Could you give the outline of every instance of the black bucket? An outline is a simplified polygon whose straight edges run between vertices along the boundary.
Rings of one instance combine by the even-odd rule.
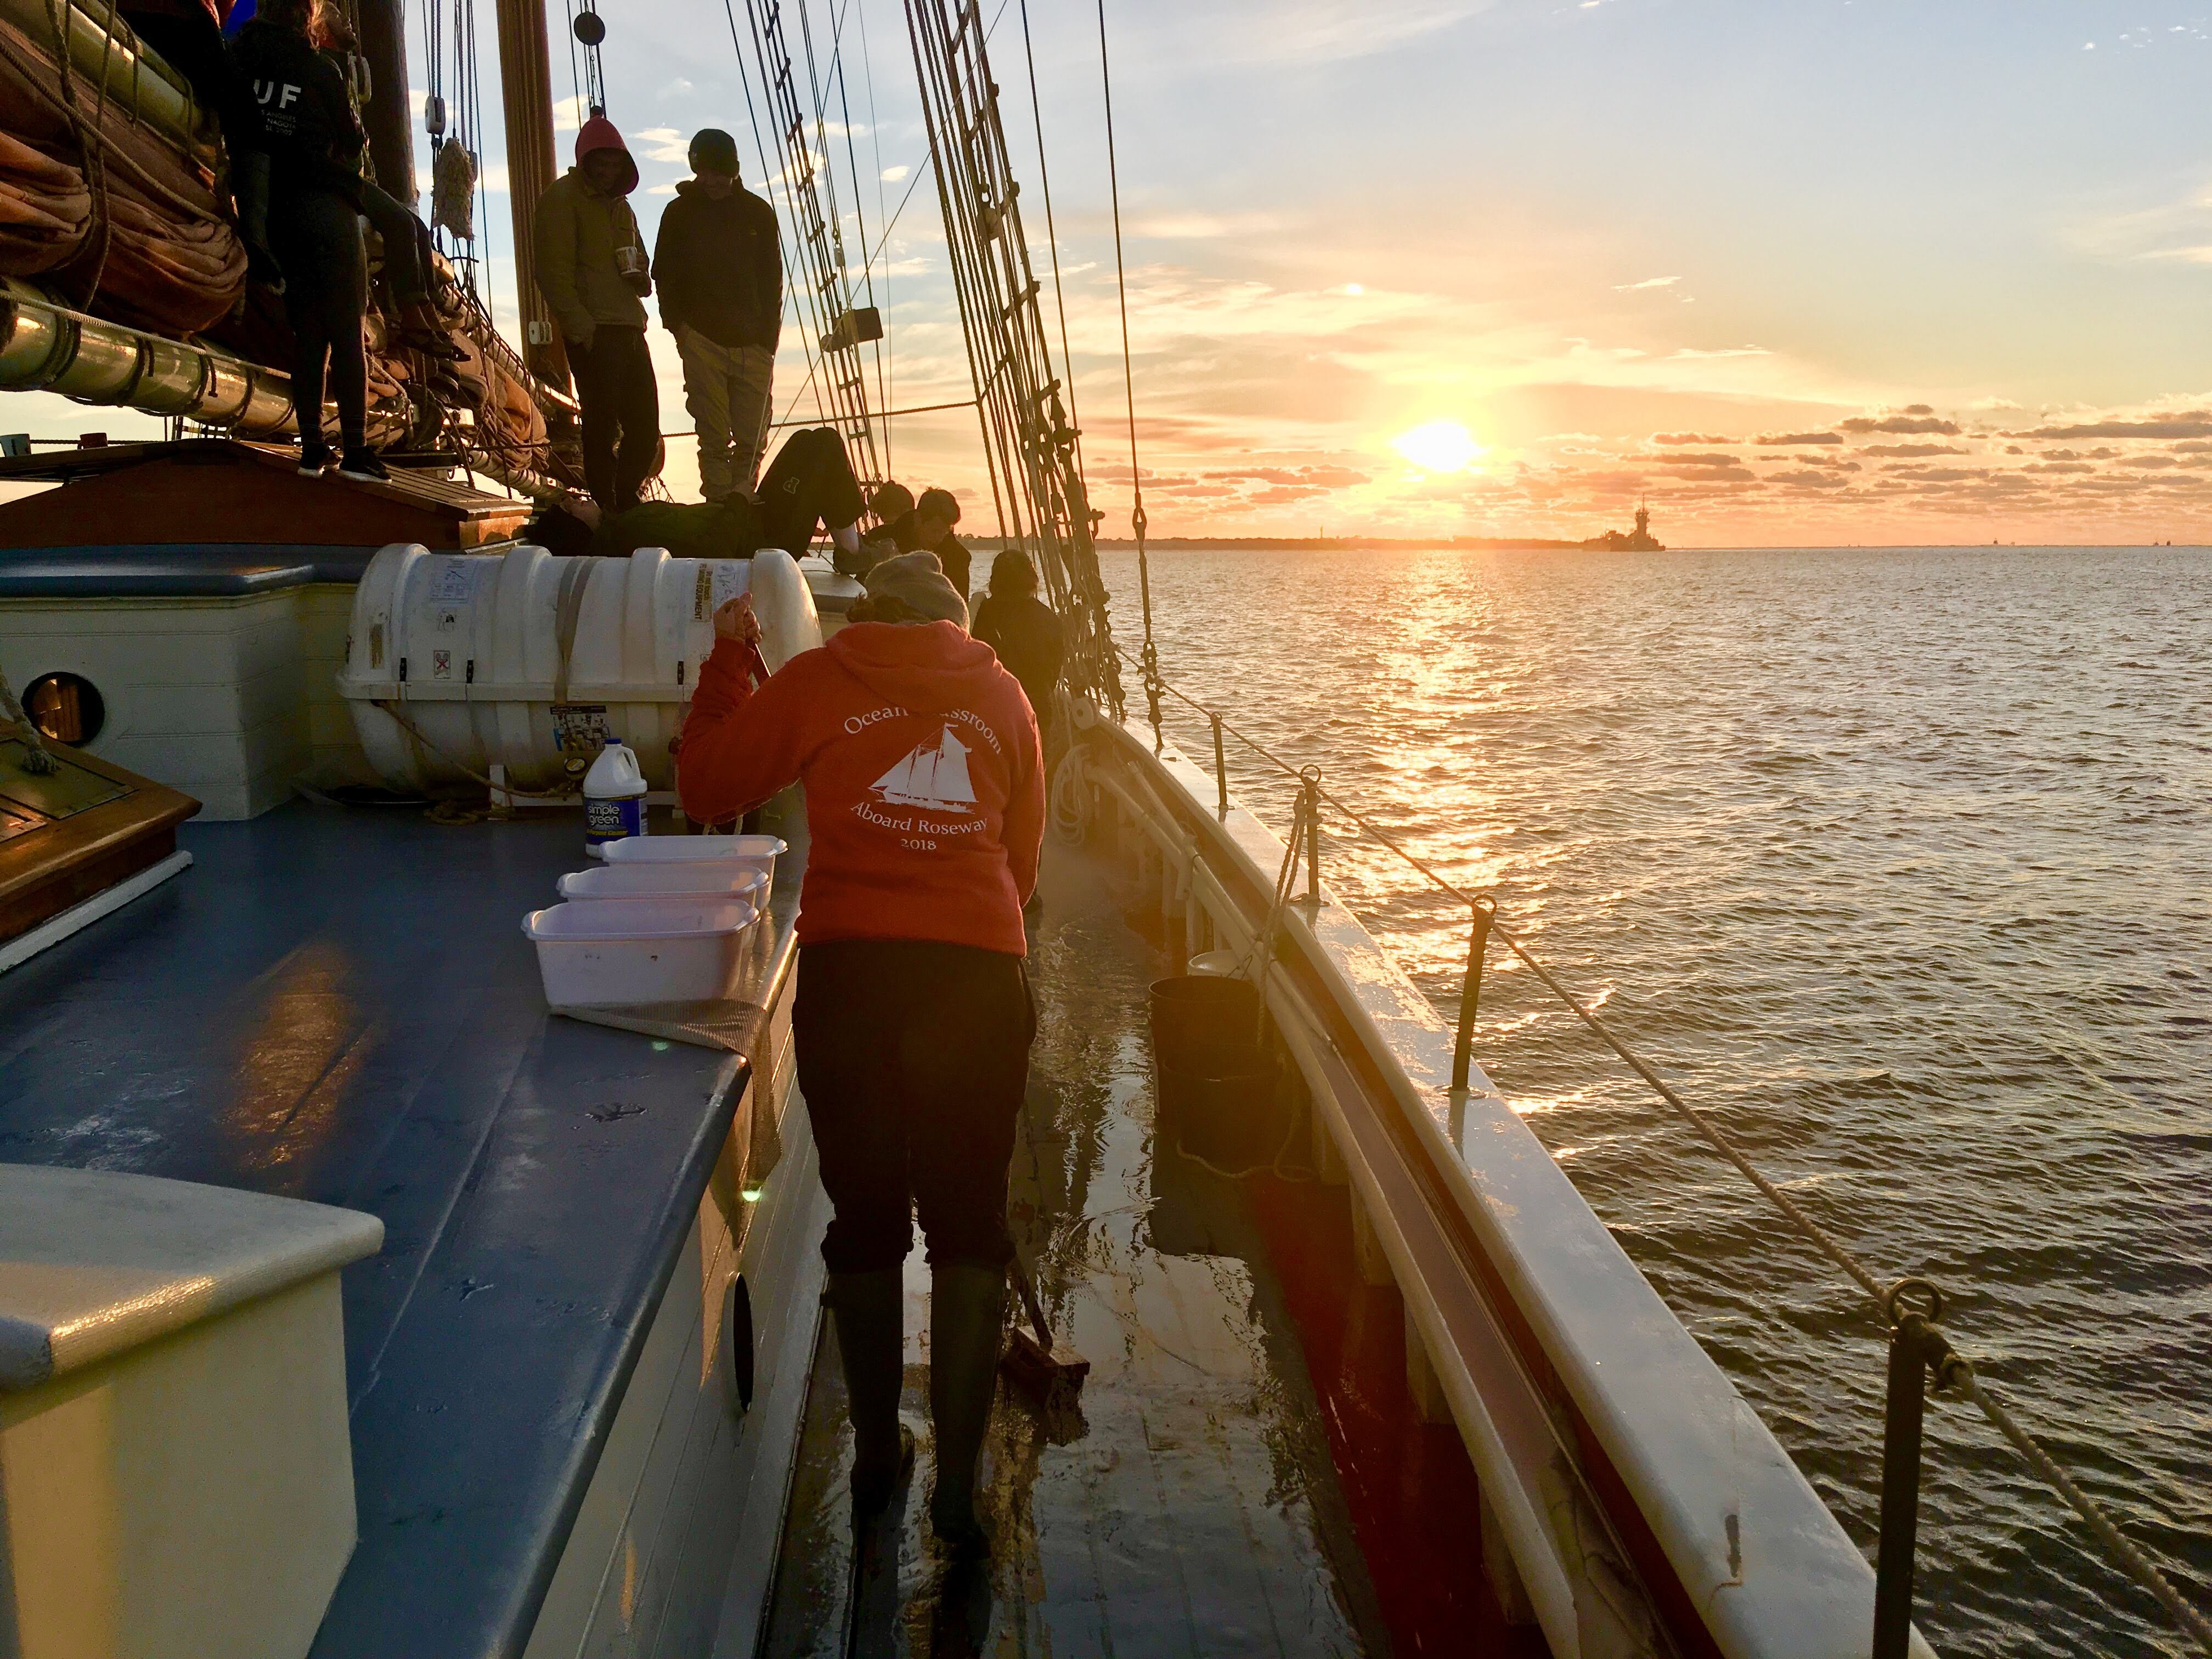
[[[1276,1067],[1273,1056],[1257,1042],[1260,1004],[1256,988],[1243,979],[1180,975],[1152,983],[1149,1001],[1156,1060],[1162,1152],[1181,1152],[1224,1170],[1237,1171],[1271,1164],[1282,1135],[1275,1100]]]
[[[1155,981],[1149,989],[1149,1012],[1157,1064],[1163,1079],[1190,1074],[1202,1065],[1200,1057],[1223,1049],[1249,1051],[1255,1048],[1259,1028],[1260,1002],[1257,989],[1244,979],[1187,975]]]

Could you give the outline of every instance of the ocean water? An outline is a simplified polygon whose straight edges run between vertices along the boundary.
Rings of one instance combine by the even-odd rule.
[[[1534,951],[1883,1277],[1925,1274],[1945,1291],[1954,1339],[2130,1535],[2212,1609],[2212,552],[2194,549],[1988,549],[1664,553],[1162,551],[1151,559],[1156,636],[1165,675],[1286,759],[1321,765],[1328,783],[1459,882],[1488,886]],[[1745,1393],[1869,1554],[1877,1513],[1884,1348],[1862,1298],[1502,951],[1492,951],[1478,1030],[1478,1056],[1657,1288]],[[2193,1652],[1970,1406],[1931,1413],[1921,1522],[1919,1621],[1945,1655]],[[1455,1006],[1465,913],[1347,823],[1325,823],[1325,873],[1444,1010]],[[1278,827],[1288,823],[1289,786],[1232,741],[1232,786]],[[1103,555],[1120,641],[1141,640],[1133,554]],[[1170,708],[1170,733],[1203,755],[1202,727]]]

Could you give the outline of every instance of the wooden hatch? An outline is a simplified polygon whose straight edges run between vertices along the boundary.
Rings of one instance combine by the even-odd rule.
[[[29,747],[21,737],[0,738],[0,943],[17,936],[158,862],[176,851],[176,827],[201,810],[199,801],[94,757],[69,748],[48,747],[58,767],[52,774],[33,774],[24,765]]]
[[[0,483],[52,482],[64,486],[0,505],[0,550],[214,546],[234,544],[380,547],[394,543],[419,544],[434,550],[464,550],[512,539],[534,505],[526,498],[492,495],[431,471],[394,468],[388,483],[299,475],[296,450],[228,439],[196,439],[179,441],[91,446],[0,460]]]

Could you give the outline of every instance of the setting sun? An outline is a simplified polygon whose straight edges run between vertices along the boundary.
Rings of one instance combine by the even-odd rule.
[[[1419,426],[1396,437],[1391,443],[1398,453],[1418,468],[1432,472],[1455,472],[1464,469],[1484,451],[1463,425],[1450,422],[1434,422]]]

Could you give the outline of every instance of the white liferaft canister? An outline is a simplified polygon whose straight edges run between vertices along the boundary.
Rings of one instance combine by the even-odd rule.
[[[648,790],[635,753],[621,743],[608,743],[586,775],[583,784],[586,850],[592,856],[604,858],[609,843],[647,834],[644,799]]]

